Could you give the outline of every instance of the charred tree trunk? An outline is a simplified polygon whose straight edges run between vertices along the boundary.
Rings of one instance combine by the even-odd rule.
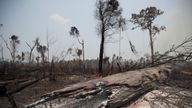
[[[150,26],[149,32],[150,40],[151,54],[151,64],[153,67],[154,63],[154,51],[153,40],[151,28]]]
[[[85,72],[85,58],[84,45],[84,40],[82,40],[82,46],[83,58],[83,72]]]
[[[104,26],[103,24],[102,30],[101,41],[100,48],[99,61],[99,73],[102,74],[103,72],[103,60],[104,46],[105,37],[104,34]]]
[[[49,81],[56,81],[55,76],[53,72],[54,72],[55,64],[54,65],[54,60],[52,59],[50,68],[49,72],[50,70],[49,77]]]

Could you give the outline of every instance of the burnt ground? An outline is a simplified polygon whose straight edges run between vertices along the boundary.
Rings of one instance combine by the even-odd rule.
[[[82,82],[96,78],[98,77],[95,75],[89,75],[83,76],[79,74],[72,74],[70,75],[59,75],[56,77],[56,81],[49,81],[49,79],[47,78],[40,81],[34,84],[19,92],[13,95],[14,98],[19,108],[25,105],[40,99],[42,95],[43,95],[49,92],[59,89],[65,88],[66,86],[80,82]],[[180,77],[174,78],[176,77],[170,79],[169,83],[165,84],[166,85],[175,87],[176,86],[182,88],[188,89],[188,90],[192,91],[192,81],[191,77],[185,78],[184,78],[179,75]],[[11,106],[7,98],[5,97],[0,97],[0,108],[11,108]]]
[[[13,96],[19,108],[25,105],[40,99],[42,95],[43,95],[52,91],[59,89],[65,88],[66,86],[80,82],[82,82],[93,79],[97,78],[96,74],[95,73],[91,73],[87,74],[78,72],[70,73],[63,73],[59,72],[55,74],[56,81],[49,81],[48,77],[28,87],[21,91],[14,94]],[[169,83],[165,85],[172,86],[176,86],[182,88],[188,89],[188,90],[192,91],[192,84],[191,69],[187,70],[184,70],[184,72],[184,73],[179,72],[175,72],[170,79]],[[24,73],[20,73],[17,77],[17,79],[32,79],[37,78],[42,76],[42,73],[38,72],[37,73],[33,72],[34,73],[22,72]],[[7,98],[8,97],[0,97],[0,108],[11,108],[11,106]],[[187,74],[185,71],[189,72]],[[2,80],[1,78],[0,80]],[[186,75],[183,75],[184,74]],[[9,76],[10,78],[10,75]]]
[[[71,84],[77,83],[79,82],[83,82],[97,77],[95,75],[91,75],[83,76],[79,74],[77,75],[60,75],[56,77],[56,81],[49,81],[48,78],[42,80],[32,85],[17,93],[13,95],[14,98],[19,108],[20,107],[24,105],[24,104],[28,104],[37,100],[44,94],[45,94],[54,90],[61,89]],[[0,108],[11,108],[11,106],[7,98],[5,97],[0,97]]]

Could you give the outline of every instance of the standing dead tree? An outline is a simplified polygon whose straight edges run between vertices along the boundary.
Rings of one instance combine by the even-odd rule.
[[[126,19],[122,17],[121,16],[118,22],[119,32],[120,32],[119,39],[119,58],[121,55],[121,38],[122,40],[121,36],[121,32],[125,30],[126,28]]]
[[[80,55],[82,54],[83,56],[83,66],[84,68],[83,68],[85,72],[85,63],[84,64],[85,59],[84,48],[84,40],[82,40],[82,43],[79,39],[79,35],[80,37],[79,30],[74,26],[72,27],[71,28],[71,29],[69,33],[70,35],[76,38],[77,38],[77,39],[79,43],[80,45],[81,43],[82,49],[83,50],[78,49],[77,52],[78,57],[79,55],[79,61],[80,59],[79,53]],[[80,53],[81,53],[81,54],[80,54]]]
[[[54,74],[55,62],[55,58],[53,57],[51,61],[51,65],[49,71],[49,81],[56,81],[55,75]]]
[[[57,40],[54,40],[52,36],[50,39],[50,36],[48,35],[50,35],[48,31],[48,28],[47,30],[46,37],[46,41],[47,47],[46,45],[47,49],[47,60],[49,63],[50,57],[50,49],[52,46]]]
[[[27,45],[30,49],[29,59],[29,63],[31,63],[32,55],[34,48],[37,46],[38,42],[39,39],[37,37],[34,42],[33,40],[34,44],[32,46],[30,45],[26,42]]]
[[[19,36],[13,35],[9,38],[12,40],[10,42],[10,46],[1,34],[1,38],[4,42],[6,46],[9,51],[13,62],[15,62],[17,49],[18,44],[20,44],[20,39],[19,41],[18,37]]]
[[[49,55],[50,51],[50,44],[49,40],[48,29],[47,32],[46,40],[47,44],[47,57],[49,62],[49,57],[50,53]]]
[[[82,54],[82,50],[77,48],[76,51],[76,53],[79,58],[79,65],[81,60],[80,59]]]
[[[1,49],[0,48],[1,54],[1,60],[4,61],[4,57],[3,52],[4,51],[3,46],[0,45]]]
[[[3,47],[4,46],[0,45],[1,49],[0,52],[1,50],[1,58],[2,62],[4,59],[3,50],[4,52]],[[0,24],[0,28],[4,27],[3,26],[3,24]],[[1,33],[0,35],[2,38],[3,34],[0,32]]]
[[[39,41],[38,43],[37,41],[37,45],[36,49],[38,53],[40,53],[42,61],[43,64],[45,61],[45,52],[47,51],[47,47],[43,45],[40,45]]]
[[[122,9],[120,6],[118,1],[116,0],[97,0],[96,4],[96,8],[95,15],[96,20],[98,20],[98,28],[97,28],[99,35],[101,35],[100,51],[99,58],[99,73],[102,74],[103,72],[102,66],[103,64],[104,45],[106,38],[112,36],[110,35],[114,34],[114,30],[117,30],[119,27],[119,22],[118,24],[120,17],[121,19]]]
[[[79,35],[80,37],[79,30],[74,26],[72,27],[71,28],[71,29],[69,33],[70,33],[70,35],[76,38],[77,38],[77,39],[79,43],[80,45],[81,43],[82,48],[82,50],[83,54],[82,52],[83,58],[83,63],[85,58],[84,57],[84,40],[82,40],[82,43],[79,39]]]
[[[131,22],[136,25],[138,26],[135,27],[131,29],[139,28],[140,26],[141,30],[145,31],[143,30],[148,30],[150,38],[151,55],[151,64],[154,65],[154,39],[153,39],[156,34],[159,33],[161,32],[159,31],[165,30],[165,26],[158,27],[154,24],[154,20],[155,20],[157,16],[162,15],[164,12],[159,9],[158,9],[155,7],[149,7],[145,9],[142,9],[139,14],[132,14],[132,16],[130,20],[130,22]]]

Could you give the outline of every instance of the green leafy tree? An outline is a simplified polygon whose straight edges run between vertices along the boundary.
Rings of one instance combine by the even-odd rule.
[[[139,12],[141,13],[136,14],[134,13],[131,18],[130,21],[131,22],[136,25],[136,26],[131,29],[140,28],[141,28],[141,30],[145,31],[146,29],[149,33],[150,39],[151,55],[151,63],[153,66],[154,62],[154,36],[161,31],[166,29],[165,26],[157,27],[154,23],[154,21],[157,17],[158,16],[163,14],[164,12],[159,9],[158,9],[155,7],[148,7],[145,9],[143,9]]]

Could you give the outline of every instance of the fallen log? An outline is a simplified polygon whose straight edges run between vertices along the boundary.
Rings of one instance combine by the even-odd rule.
[[[110,108],[116,108],[128,106],[136,100],[154,89],[156,89],[156,86],[154,86],[157,82],[160,83],[166,83],[176,68],[175,69],[175,65],[167,64],[165,65],[161,65],[161,66],[143,69],[121,73],[116,74],[105,77],[92,80],[85,82],[81,82],[67,87],[59,90],[56,90],[50,93],[48,93],[44,95],[38,100],[32,103],[25,106],[27,108],[53,108],[51,107],[58,108],[99,108],[103,107]]]
[[[191,108],[192,106],[192,92],[186,89],[182,89],[177,87],[161,87],[157,90],[154,90],[148,93],[141,98],[137,100],[128,107],[129,108],[139,108],[143,107],[148,108],[152,108],[156,106],[160,107],[161,108]]]
[[[6,86],[9,85],[15,85],[19,83],[21,83],[27,81],[27,79],[13,79],[15,80],[2,81],[0,81],[0,86],[3,85],[1,86],[6,85]]]
[[[31,85],[32,85],[43,79],[47,77],[47,76],[37,79],[27,80],[26,79],[24,80],[16,80],[4,81],[0,82],[0,97],[7,97],[8,99],[8,100],[12,106],[12,108],[17,108],[17,105],[12,95],[15,95],[13,94],[17,93]]]

